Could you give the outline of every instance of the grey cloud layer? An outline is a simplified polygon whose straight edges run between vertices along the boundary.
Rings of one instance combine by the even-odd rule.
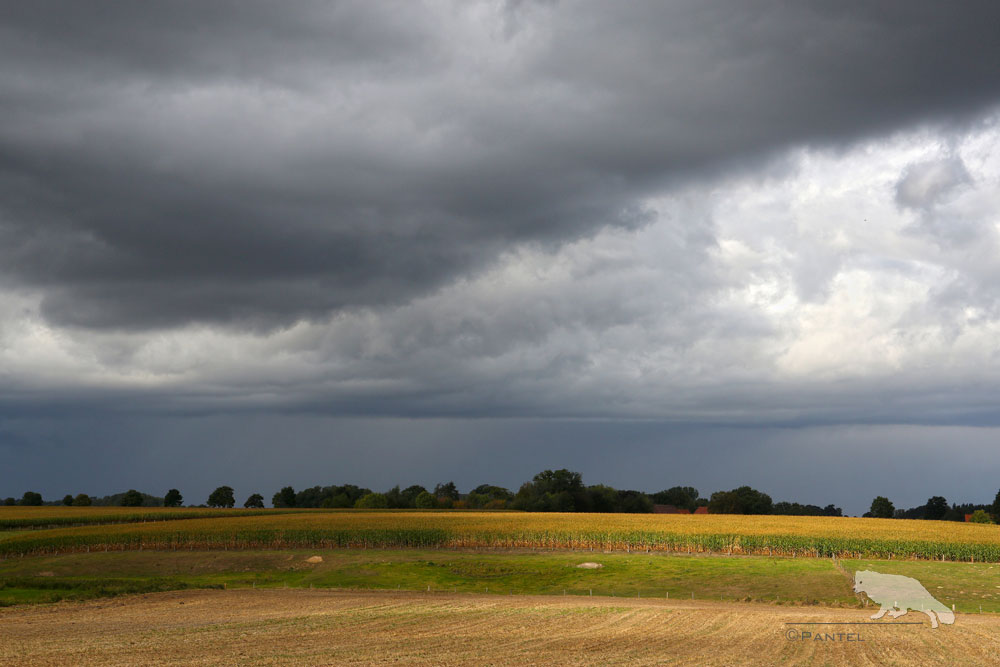
[[[970,2],[959,10],[941,3],[837,4],[824,9],[792,3],[480,3],[32,3],[4,3],[0,39],[0,276],[7,285],[42,291],[41,311],[50,323],[96,329],[148,329],[202,322],[272,327],[305,318],[320,320],[344,308],[405,303],[490,264],[514,243],[538,242],[550,248],[608,226],[635,229],[651,220],[642,198],[706,172],[750,163],[795,143],[837,144],[919,122],[961,123],[1000,98],[998,5]],[[902,205],[931,196],[943,176],[913,172],[898,190]],[[711,230],[697,227],[682,252],[702,253],[714,243]]]

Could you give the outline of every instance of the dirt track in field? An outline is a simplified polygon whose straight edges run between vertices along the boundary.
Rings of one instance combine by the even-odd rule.
[[[1000,616],[959,615],[955,625],[932,630],[925,616],[911,613],[890,625],[785,625],[790,622],[867,622],[870,610],[614,598],[514,597],[432,593],[296,590],[244,590],[175,592],[97,601],[0,609],[0,665],[120,665],[124,664],[245,665],[465,664],[486,665],[559,664],[832,664],[990,664],[1000,652]],[[802,632],[859,633],[863,641],[790,639],[785,636],[792,627]]]

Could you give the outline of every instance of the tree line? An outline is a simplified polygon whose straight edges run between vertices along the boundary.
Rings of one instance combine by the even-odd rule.
[[[978,523],[994,523],[1000,521],[1000,492],[999,490],[992,504],[974,504],[970,503],[949,505],[945,497],[939,496],[933,496],[923,505],[907,509],[896,509],[894,505],[888,498],[881,496],[874,498],[868,512],[864,513],[863,517],[957,521],[965,521],[968,514],[970,521]]]
[[[311,487],[297,491],[291,486],[284,486],[271,497],[272,506],[278,508],[459,509],[505,509],[533,511],[651,513],[656,505],[670,505],[677,509],[693,512],[701,506],[714,513],[823,515],[840,516],[842,511],[831,504],[824,508],[787,502],[772,503],[771,497],[748,486],[713,493],[709,498],[701,497],[697,489],[689,486],[677,486],[651,494],[642,491],[617,489],[603,484],[585,486],[581,474],[567,469],[541,471],[514,492],[504,487],[484,483],[462,494],[453,481],[438,483],[432,489],[417,484],[404,488],[397,486],[381,493],[351,484]],[[184,499],[178,489],[170,489],[162,498],[131,490],[97,499],[83,494],[65,496],[62,501],[44,502],[40,494],[32,491],[26,492],[19,501],[8,497],[4,504],[13,505],[63,504],[68,506],[111,505],[128,507],[151,506],[181,507]],[[201,506],[232,508],[237,502],[233,487],[219,486]],[[245,508],[264,508],[264,496],[254,492],[242,503]]]
[[[709,513],[763,515],[842,516],[842,509],[831,504],[824,507],[794,502],[773,502],[769,495],[749,486],[713,493],[705,499],[695,487],[677,486],[654,493],[617,489],[603,484],[585,485],[581,474],[567,469],[541,471],[514,492],[501,486],[482,484],[463,494],[452,481],[440,483],[429,489],[418,484],[403,488],[398,485],[382,493],[351,484],[311,487],[297,491],[291,486],[285,486],[271,496],[271,505],[277,508],[457,509],[506,509],[528,511],[631,513],[651,513],[658,504],[692,512],[705,506]],[[865,517],[964,521],[967,514],[976,522],[991,522],[1000,517],[1000,494],[999,490],[993,504],[948,504],[944,497],[932,496],[924,505],[904,510],[895,508],[892,502],[881,495],[874,499]],[[126,492],[95,498],[82,494],[65,496],[61,501],[45,502],[39,493],[27,490],[19,501],[12,497],[5,498],[4,505],[122,506],[127,507],[152,506],[181,507],[185,500],[178,489],[169,489],[162,498],[130,489]],[[233,487],[220,486],[199,506],[233,508],[237,501]],[[265,508],[265,497],[259,493],[251,493],[242,504],[246,508]]]

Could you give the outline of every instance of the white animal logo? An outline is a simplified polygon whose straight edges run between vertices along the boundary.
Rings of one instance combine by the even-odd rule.
[[[938,618],[941,623],[954,624],[955,616],[952,610],[932,597],[920,582],[913,578],[900,575],[884,574],[872,571],[858,571],[855,575],[854,591],[864,593],[882,608],[870,618],[876,621],[887,613],[894,619],[906,614],[909,610],[920,611],[928,615],[931,620],[932,628],[938,628]]]

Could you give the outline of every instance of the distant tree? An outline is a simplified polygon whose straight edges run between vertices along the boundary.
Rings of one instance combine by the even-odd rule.
[[[532,482],[542,491],[554,494],[564,492],[574,495],[583,490],[583,485],[581,473],[570,471],[567,469],[560,469],[558,470],[545,470],[535,475]]]
[[[262,494],[254,493],[248,497],[244,504],[244,508],[264,508],[264,500]]]
[[[216,507],[231,508],[235,505],[235,501],[233,489],[228,486],[220,486],[211,493],[206,503],[211,507]]]
[[[773,507],[773,502],[769,495],[756,490],[748,486],[743,486],[730,491],[721,491],[713,493],[708,505],[710,513],[721,514],[771,514]]]
[[[40,506],[44,503],[41,494],[31,491],[26,491],[23,495],[19,505],[26,506]]]
[[[820,516],[842,516],[842,509],[830,504],[822,508],[818,506],[809,504],[804,505],[794,502],[779,502],[774,504],[772,513],[776,515]]]
[[[415,507],[421,509],[433,509],[437,508],[437,499],[430,492],[424,491],[417,495],[414,502]]]
[[[71,494],[67,494],[62,500],[62,504],[66,506],[72,506],[74,498]]]
[[[618,511],[626,513],[651,513],[653,510],[653,503],[647,494],[638,491],[628,490],[620,490],[618,493]]]
[[[925,506],[925,518],[931,520],[943,520],[949,509],[949,506],[945,498],[940,496],[930,497]]]
[[[321,504],[321,507],[328,508],[348,508],[353,507],[354,502],[348,494],[344,492],[341,492],[333,496],[325,497]]]
[[[427,493],[427,489],[420,485],[412,485],[402,490],[401,495],[404,503],[404,507],[412,508],[417,506],[415,502],[417,497],[422,493]]]
[[[352,507],[359,498],[373,491],[350,484],[341,486],[316,486],[304,489],[294,494],[293,506],[302,508],[315,507]]]
[[[122,495],[121,499],[119,502],[120,506],[133,507],[143,506],[143,497],[141,493],[134,489],[130,489]]]
[[[17,502],[15,498],[11,497],[8,497],[4,499],[4,503],[2,503],[6,506],[13,506],[17,504]]]
[[[89,495],[81,493],[76,496],[73,500],[73,506],[91,506],[92,500]]]
[[[672,505],[679,508],[684,508],[693,511],[696,507],[696,503],[699,497],[699,493],[697,489],[692,487],[686,487],[677,486],[658,492],[652,496],[653,502],[657,504]]]
[[[503,508],[509,500],[513,499],[513,495],[507,488],[486,484],[482,484],[471,491],[465,499],[468,507],[480,509],[494,509]]]
[[[277,508],[277,507],[286,508],[295,507],[296,494],[292,486],[287,486],[282,488],[279,492],[275,493],[272,499],[272,505]]]
[[[386,496],[389,508],[403,508],[407,507],[406,502],[402,495],[402,492],[399,485],[395,485],[384,494]]]
[[[169,489],[164,498],[164,507],[180,507],[184,499],[178,489]]]
[[[567,469],[545,470],[535,475],[531,481],[522,485],[511,504],[511,508],[528,511],[557,511],[562,512],[591,511],[592,496],[584,486],[581,474]]]
[[[376,509],[384,509],[388,507],[388,501],[384,493],[369,493],[357,500],[355,504],[355,508]]]
[[[943,520],[959,522],[965,522],[965,516],[973,514],[977,510],[984,510],[989,515],[992,506],[990,505],[967,503],[961,504],[952,504]]]
[[[986,511],[982,510],[977,510],[973,512],[969,520],[970,522],[975,523],[988,524],[993,523],[990,516]]]
[[[603,485],[594,485],[587,487],[587,491],[591,512],[608,513],[617,512],[619,508],[619,496],[617,490],[609,486]]]
[[[459,499],[460,495],[453,481],[446,482],[448,483],[437,484],[434,490],[434,495],[438,498],[449,498],[454,501]]]
[[[895,510],[893,503],[883,496],[879,496],[874,498],[871,504],[870,511],[871,516],[877,518],[891,518],[894,516]]]
[[[514,495],[506,488],[494,485],[482,484],[475,488],[472,492],[481,495],[485,495],[495,499],[510,500]]]
[[[823,508],[823,512],[825,516],[844,516],[841,508],[834,506],[832,503]]]
[[[998,491],[996,495],[991,509],[991,513],[995,521],[1000,521],[1000,491]]]

